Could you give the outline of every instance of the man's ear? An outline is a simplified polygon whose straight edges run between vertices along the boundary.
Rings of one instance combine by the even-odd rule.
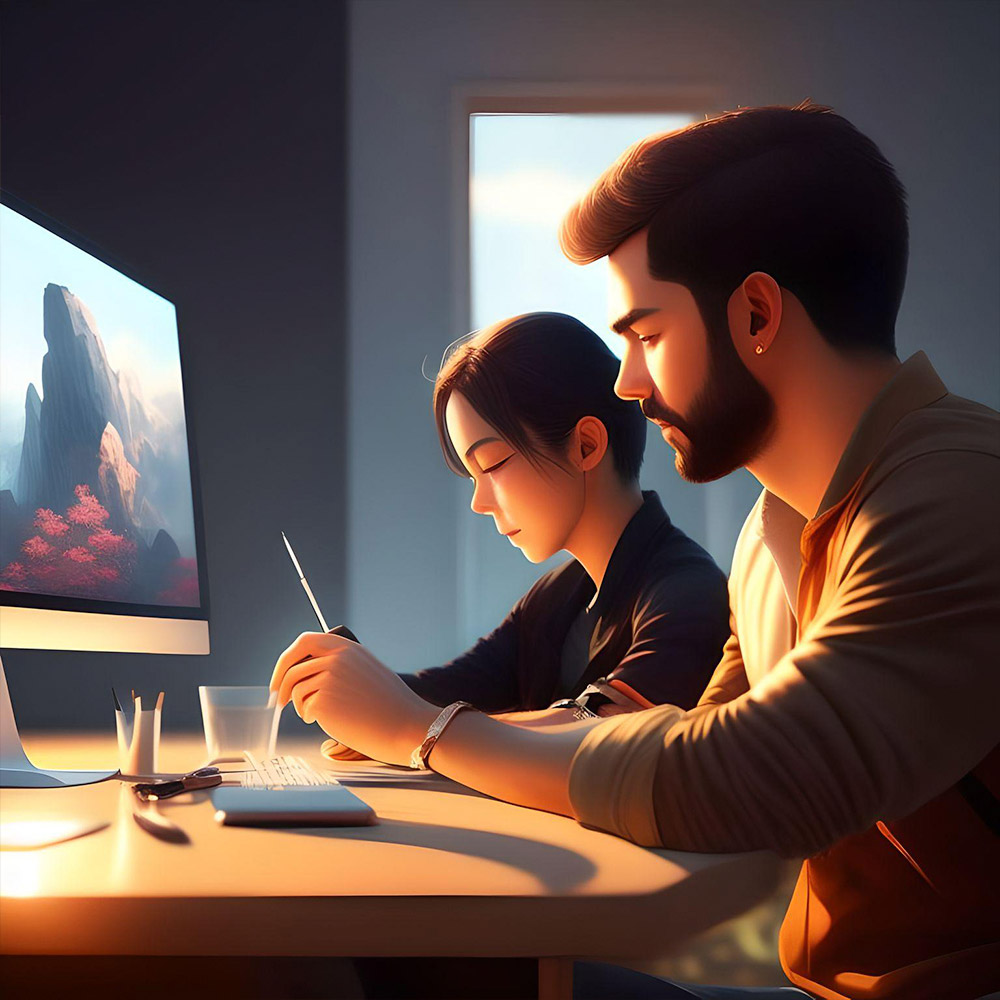
[[[572,443],[571,460],[580,470],[585,472],[594,469],[602,460],[608,449],[608,435],[604,423],[594,416],[586,416],[579,420],[574,431]]]
[[[773,277],[764,272],[752,272],[731,295],[728,305],[728,320],[733,343],[744,362],[748,367],[771,349],[779,330],[782,317],[782,300],[780,287]]]

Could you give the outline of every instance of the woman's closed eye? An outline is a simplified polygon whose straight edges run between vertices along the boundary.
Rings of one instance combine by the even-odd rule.
[[[638,341],[643,344],[646,345],[653,343],[659,338],[660,334],[658,333],[651,334],[642,336],[641,335],[637,337]]]
[[[482,469],[483,474],[487,474],[492,473],[498,470],[506,464],[513,455],[508,455],[508,456],[488,467]]]

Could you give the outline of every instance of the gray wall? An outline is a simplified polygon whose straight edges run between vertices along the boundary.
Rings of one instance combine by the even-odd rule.
[[[400,670],[442,662],[501,617],[536,570],[496,552],[497,539],[476,548],[485,558],[469,558],[467,488],[443,469],[429,414],[430,387],[419,374],[422,360],[440,358],[442,347],[468,328],[454,304],[464,293],[455,286],[456,254],[465,253],[454,193],[465,180],[463,163],[454,163],[451,106],[455,85],[477,81],[653,84],[665,90],[704,86],[715,94],[715,106],[691,108],[700,115],[741,105],[797,102],[807,97],[832,105],[873,138],[896,166],[911,195],[912,247],[908,285],[897,331],[901,357],[925,348],[952,391],[1000,406],[1000,350],[998,346],[998,8],[992,3],[897,3],[539,2],[436,0],[355,0],[350,7],[349,139],[348,514],[347,612],[352,625],[374,651]],[[745,473],[704,489],[681,484],[670,468],[671,457],[658,437],[651,439],[643,481],[660,489],[674,518],[728,567],[730,548],[757,487]],[[457,608],[468,610],[460,626]]]
[[[113,729],[111,689],[165,690],[163,730],[201,725],[196,686],[201,683],[266,683],[277,655],[300,630],[316,627],[280,540],[280,528],[292,537],[320,601],[333,612],[343,601],[343,424],[345,11],[341,4],[316,1],[147,3],[65,2],[4,4],[2,27],[3,186],[145,273],[177,306],[185,363],[187,405],[195,421],[201,473],[211,605],[211,655],[190,657],[8,650],[2,656],[21,728],[63,726]],[[302,725],[287,712],[283,727]]]

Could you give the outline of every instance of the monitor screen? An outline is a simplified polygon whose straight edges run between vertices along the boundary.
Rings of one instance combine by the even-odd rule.
[[[0,499],[0,599],[4,605],[81,613],[188,619],[207,619],[203,554],[182,377],[175,305],[36,212],[33,217],[8,197],[0,207]]]

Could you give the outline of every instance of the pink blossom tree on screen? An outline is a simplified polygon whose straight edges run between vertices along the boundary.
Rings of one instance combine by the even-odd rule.
[[[37,508],[32,527],[36,531],[21,544],[21,557],[8,563],[0,572],[0,589],[37,592],[108,600],[126,599],[134,581],[137,547],[135,541],[106,528],[109,514],[85,483],[74,488],[76,500],[62,516],[47,508]]]

